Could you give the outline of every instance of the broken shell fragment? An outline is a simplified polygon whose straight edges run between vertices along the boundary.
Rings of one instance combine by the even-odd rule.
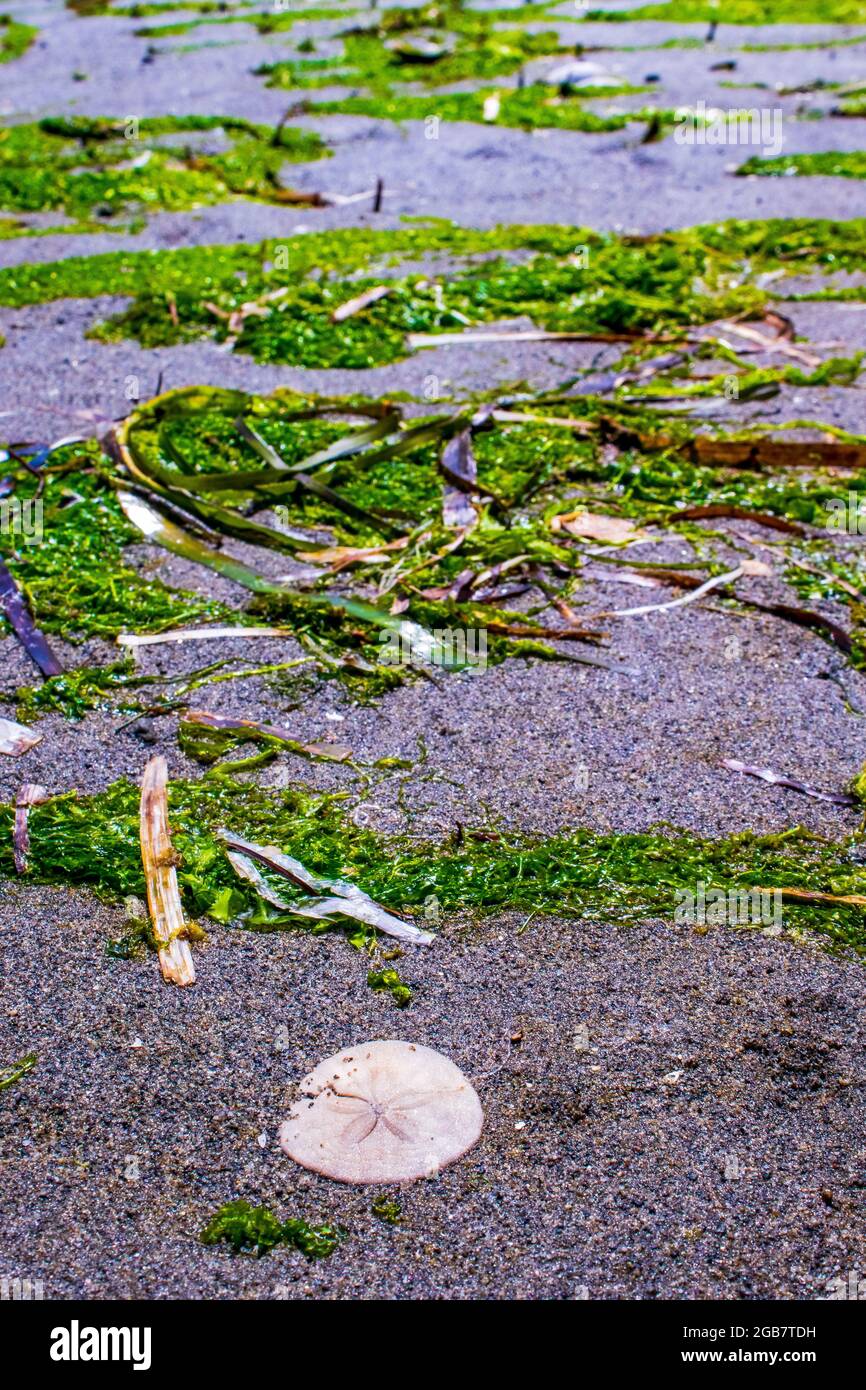
[[[396,1040],[380,1040],[349,1047],[320,1063],[301,1083],[302,1095],[279,1130],[279,1142],[287,1155],[303,1166],[328,1177],[347,1183],[395,1183],[430,1177],[463,1155],[479,1139],[484,1119],[480,1101],[468,1079],[447,1057],[425,1046]]]
[[[0,718],[0,753],[10,756],[19,756],[28,751],[42,741],[42,735],[21,724],[5,718]]]

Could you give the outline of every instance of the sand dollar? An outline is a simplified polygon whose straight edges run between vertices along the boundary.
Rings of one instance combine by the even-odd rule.
[[[479,1138],[484,1120],[480,1100],[468,1079],[447,1057],[421,1044],[382,1039],[349,1047],[320,1063],[301,1083],[302,1095],[279,1130],[282,1149],[300,1165],[342,1182],[356,1183],[396,1183],[430,1176],[465,1153]]]

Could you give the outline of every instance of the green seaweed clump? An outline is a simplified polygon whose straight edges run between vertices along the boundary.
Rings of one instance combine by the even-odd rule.
[[[374,1198],[371,1207],[372,1214],[379,1220],[386,1224],[397,1225],[402,1223],[402,1209],[399,1202],[389,1198],[383,1193]]]
[[[494,30],[482,24],[453,42],[444,43],[439,49],[422,35],[422,45],[416,47],[411,32],[385,41],[373,30],[346,34],[343,56],[336,60],[304,59],[265,65],[257,71],[270,77],[268,85],[290,89],[307,86],[363,86],[380,97],[389,96],[395,83],[417,82],[428,87],[438,87],[468,79],[486,80],[513,73],[531,59],[556,54],[562,49],[556,32],[530,33],[523,30]]]
[[[449,842],[420,843],[381,835],[354,824],[340,794],[318,795],[300,788],[275,793],[222,778],[215,782],[172,781],[169,791],[169,813],[181,892],[190,918],[210,915],[255,929],[298,929],[298,918],[255,918],[258,899],[250,886],[238,884],[215,833],[223,826],[259,843],[275,844],[316,874],[350,880],[386,908],[419,913],[434,894],[443,911],[533,910],[592,920],[631,922],[674,915],[678,891],[704,882],[708,889],[809,888],[837,895],[863,894],[864,874],[857,837],[831,843],[796,827],[776,835],[738,834],[719,840],[703,839],[666,825],[641,833],[598,833],[578,828],[549,838],[513,833],[476,840],[468,831],[460,848]],[[30,810],[30,865],[33,882],[87,883],[108,898],[144,894],[139,838],[139,787],[123,778],[96,796],[63,795]],[[827,947],[866,954],[863,912],[845,904],[820,907],[792,903],[784,908],[788,926],[814,931]],[[14,806],[0,806],[0,873],[14,873],[11,843]]]
[[[148,348],[214,337],[263,361],[308,366],[370,367],[393,361],[411,351],[406,334],[463,330],[464,326],[526,314],[539,326],[555,331],[662,332],[741,314],[762,313],[772,300],[758,278],[776,269],[799,273],[860,268],[866,255],[866,224],[863,220],[774,219],[757,222],[728,222],[646,237],[631,237],[566,226],[516,226],[474,230],[437,220],[417,222],[394,231],[355,229],[301,235],[254,246],[207,246],[155,252],[122,252],[0,269],[0,303],[12,307],[72,296],[121,295],[134,298],[130,308],[91,331],[93,336],[111,342],[134,336]],[[393,275],[389,268],[400,260],[439,255],[473,259],[437,276]],[[388,274],[390,293],[341,324],[331,322],[334,310]],[[813,291],[807,297],[858,297],[863,289]],[[473,258],[493,252],[497,259],[479,264]],[[519,250],[535,253],[515,262]]]
[[[17,22],[9,14],[0,15],[0,63],[11,61],[23,55],[29,48],[38,34],[38,28]]]
[[[141,540],[141,534],[128,523],[113,493],[97,472],[102,460],[97,446],[72,445],[56,452],[40,473],[44,485],[40,496],[43,538],[39,545],[20,544],[14,533],[0,533],[0,555],[24,593],[37,624],[74,642],[92,636],[113,638],[125,630],[160,630],[194,620],[225,618],[228,612],[223,604],[189,593],[173,590],[157,579],[139,573],[123,558],[124,547]],[[92,671],[65,675],[46,685],[44,696],[22,694],[26,706],[46,712],[54,707],[82,711],[100,702],[103,691],[122,680],[119,670],[103,678]],[[16,496],[22,500],[37,487],[32,475],[23,470],[16,477]],[[75,490],[68,485],[67,473],[75,472]]]
[[[149,678],[136,676],[131,662],[123,661],[104,667],[80,667],[47,679],[39,686],[18,689],[18,718],[25,724],[50,713],[60,713],[74,720],[81,719],[87,711],[98,708],[117,709],[123,712],[134,713],[141,709],[140,701],[124,694],[119,702],[111,698],[118,692],[147,683]]]
[[[866,178],[866,152],[860,151],[844,152],[825,152],[769,157],[754,156],[745,162],[736,172],[740,175],[793,176],[819,175],[859,179]]]
[[[112,229],[121,217],[134,218],[157,210],[178,211],[238,198],[280,203],[292,200],[293,195],[280,184],[281,167],[288,160],[314,160],[328,153],[316,134],[288,127],[273,128],[230,117],[184,116],[118,120],[72,116],[44,118],[37,123],[9,126],[0,132],[0,208],[22,214],[62,209],[71,222],[58,230]],[[30,230],[20,222],[17,234]]]
[[[237,1253],[251,1254],[260,1257],[279,1245],[288,1245],[300,1251],[309,1259],[327,1258],[333,1253],[341,1237],[339,1230],[327,1224],[314,1226],[299,1218],[291,1218],[281,1222],[265,1205],[254,1207],[244,1199],[224,1203],[209,1221],[200,1234],[201,1243],[211,1245],[224,1241]]]
[[[368,972],[367,981],[368,986],[375,992],[388,992],[398,1008],[406,1008],[411,1001],[413,991],[404,983],[396,970],[391,967],[380,971],[372,970]]]
[[[507,90],[484,89],[468,92],[421,95],[354,96],[322,102],[307,103],[306,110],[312,115],[345,114],[397,121],[424,120],[434,117],[444,122],[472,122],[531,130],[552,128],[588,133],[601,133],[622,130],[631,122],[647,122],[654,119],[671,125],[675,120],[674,113],[648,108],[600,113],[587,108],[587,100],[639,93],[645,89],[624,85],[602,89],[587,89],[582,93],[556,94],[540,83]],[[498,98],[495,116],[487,102]]]

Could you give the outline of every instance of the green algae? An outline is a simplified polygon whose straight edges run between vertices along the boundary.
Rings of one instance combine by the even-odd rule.
[[[402,1208],[399,1201],[388,1198],[386,1194],[381,1194],[373,1199],[371,1206],[371,1212],[376,1219],[388,1225],[398,1225],[402,1223]]]
[[[71,222],[59,230],[118,229],[147,212],[185,210],[238,198],[280,203],[286,196],[279,179],[285,160],[310,161],[327,153],[318,135],[288,127],[274,129],[231,117],[185,117],[131,118],[124,122],[88,117],[46,118],[37,123],[9,126],[0,132],[0,208],[22,214],[61,210]],[[229,147],[220,151],[201,139],[209,134],[224,137]],[[15,235],[31,230],[18,222]]]
[[[226,1203],[212,1216],[200,1234],[200,1241],[207,1246],[225,1242],[232,1248],[233,1252],[263,1256],[279,1245],[286,1245],[296,1249],[310,1259],[326,1258],[332,1254],[341,1238],[341,1231],[330,1225],[312,1225],[300,1218],[289,1218],[281,1222],[267,1206],[254,1207],[246,1200],[238,1199]]]
[[[586,12],[587,21],[627,22],[640,21],[674,21],[678,23],[697,22],[760,26],[768,24],[849,24],[866,22],[866,4],[861,0],[821,0],[820,12],[814,0],[727,0],[722,9],[715,0],[676,0],[676,5],[666,2],[641,5],[633,9],[611,11],[599,7]]]
[[[464,325],[526,314],[549,331],[658,332],[745,312],[761,312],[772,300],[756,282],[761,272],[857,268],[866,244],[863,222],[773,221],[762,223],[730,223],[635,239],[568,227],[514,227],[475,231],[436,221],[389,232],[358,230],[307,234],[253,247],[203,247],[164,252],[118,253],[0,270],[0,303],[19,306],[65,296],[132,295],[132,306],[91,332],[108,342],[134,337],[148,347],[212,337],[265,362],[353,368],[383,365],[407,354],[407,334],[461,330]],[[387,277],[391,293],[343,323],[333,324],[334,309]],[[447,255],[452,266],[440,274],[393,275],[389,264],[413,257]],[[230,332],[230,316],[240,313],[240,328]],[[473,265],[473,259],[492,255],[493,260]],[[513,253],[534,252],[530,261]]]
[[[502,830],[479,840],[466,832],[462,846],[380,835],[354,825],[343,795],[318,795],[300,788],[272,793],[247,784],[172,782],[168,790],[172,840],[179,857],[178,880],[191,917],[207,914],[253,928],[299,927],[289,914],[258,913],[252,890],[238,884],[214,834],[223,825],[261,843],[275,843],[314,872],[354,881],[383,906],[418,914],[434,894],[442,912],[519,910],[622,923],[674,915],[678,890],[775,888],[804,886],[837,894],[863,893],[862,847],[856,838],[831,843],[796,827],[774,836],[747,832],[711,841],[667,826],[629,835],[574,829],[546,838]],[[33,881],[87,883],[107,897],[144,894],[137,821],[140,788],[123,779],[94,797],[61,796],[30,811],[30,862]],[[785,908],[786,926],[809,931],[826,947],[866,952],[863,913],[840,905],[829,910],[794,905]],[[13,807],[0,807],[0,871],[12,873],[11,831]],[[327,924],[299,928],[317,934]]]
[[[25,544],[14,534],[0,533],[0,554],[22,590],[39,627],[75,642],[93,636],[112,638],[128,628],[159,630],[196,620],[226,617],[226,609],[219,603],[173,589],[133,569],[123,557],[124,548],[142,537],[126,520],[110,489],[95,468],[101,459],[96,445],[70,445],[53,455],[54,463],[42,471],[42,538],[38,544]],[[48,702],[62,689],[62,700],[83,698],[88,677],[79,677],[77,697],[73,696],[74,677],[57,678],[42,698]],[[23,500],[33,495],[37,485],[31,474],[16,476],[16,495]]]
[[[291,89],[304,86],[362,86],[382,97],[390,94],[395,85],[416,82],[429,87],[438,87],[472,78],[482,81],[513,73],[533,58],[556,55],[562,50],[556,31],[529,33],[519,29],[511,30],[493,29],[486,24],[474,25],[460,34],[460,40],[452,51],[442,50],[442,56],[433,61],[412,61],[410,44],[401,55],[387,47],[378,33],[371,31],[351,33],[346,36],[342,56],[336,59],[287,61],[264,65],[256,71],[269,77],[268,85]]]
[[[18,690],[18,718],[25,724],[51,713],[61,713],[72,719],[81,719],[88,710],[107,709],[134,712],[141,707],[137,698],[126,693],[131,689],[135,689],[148,682],[150,678],[136,676],[132,662],[125,661],[102,667],[83,666],[47,679],[39,687],[25,687]]]
[[[37,1065],[37,1054],[29,1053],[8,1067],[0,1071],[0,1091],[10,1088],[30,1072]]]
[[[375,992],[389,994],[397,1007],[402,1009],[408,1006],[412,998],[412,991],[402,980],[398,972],[393,967],[380,970],[369,970],[367,977],[367,984]]]
[[[814,175],[861,179],[866,177],[866,152],[855,151],[851,152],[826,152],[770,157],[753,156],[736,171],[740,175],[793,176],[807,176]]]
[[[738,399],[747,400],[762,393],[765,388],[786,384],[804,387],[840,385],[849,386],[855,384],[862,370],[866,352],[861,351],[848,358],[829,358],[818,367],[808,372],[793,366],[740,370],[734,378],[729,372],[697,377],[692,375],[700,354],[668,372],[660,372],[647,382],[626,383],[619,390],[620,394],[627,394],[630,400],[643,395],[650,402],[654,396],[665,397],[674,384],[682,397],[724,396],[735,379]],[[715,345],[711,345],[706,352],[719,355]]]
[[[651,107],[633,110],[620,109],[599,113],[587,107],[588,100],[631,94],[645,90],[624,84],[616,87],[591,89],[560,95],[541,85],[499,91],[491,88],[471,92],[361,97],[355,96],[329,101],[307,102],[305,108],[310,115],[357,115],[400,122],[410,120],[471,122],[525,129],[561,129],[589,133],[600,133],[621,130],[631,123],[656,120],[673,125],[676,113]],[[498,104],[495,116],[487,114],[486,102],[495,97]]]
[[[17,22],[10,15],[0,15],[0,63],[9,62],[23,55],[29,48],[35,39],[39,31],[35,27]]]
[[[265,506],[279,494],[282,520],[293,532],[328,529],[339,546],[376,548],[390,535],[390,519],[400,520],[411,549],[391,561],[390,593],[406,595],[408,617],[431,633],[485,632],[487,666],[515,657],[581,659],[581,652],[562,652],[537,640],[557,635],[521,613],[506,611],[496,593],[455,597],[449,590],[461,575],[493,573],[505,568],[549,567],[578,579],[583,558],[550,529],[551,517],[572,509],[575,483],[585,504],[635,521],[679,528],[699,548],[695,564],[718,564],[700,559],[707,532],[676,515],[684,507],[727,504],[825,528],[840,487],[838,471],[794,467],[780,471],[710,466],[691,457],[693,426],[687,419],[666,419],[645,406],[593,396],[531,398],[533,420],[510,422],[507,414],[474,433],[478,485],[486,502],[475,526],[455,552],[442,519],[439,457],[444,429],[457,430],[461,417],[435,416],[416,423],[418,444],[404,431],[399,452],[376,441],[329,464],[329,483],[341,501],[299,490],[260,464],[236,425],[237,416],[252,411],[258,436],[283,459],[296,464],[336,439],[346,426],[315,415],[307,399],[282,390],[269,398],[244,398],[241,393],[198,390],[171,393],[139,410],[132,419],[136,454],[145,470],[188,490],[213,478],[238,501]],[[253,599],[249,612],[264,621],[287,624],[318,661],[321,673],[348,682],[363,697],[374,698],[416,673],[406,665],[383,666],[382,632],[360,611],[350,626],[338,609],[318,607],[305,596],[268,592]],[[800,382],[854,381],[861,365],[859,357],[827,361],[817,374],[792,368],[743,374],[744,394],[782,379]],[[317,594],[345,581],[325,569],[313,583]],[[863,644],[858,621],[851,661],[862,664]],[[423,592],[410,582],[419,562],[426,571]],[[863,490],[863,474],[851,476],[852,496]],[[621,441],[614,454],[602,446],[611,433]],[[564,417],[572,418],[577,433],[561,427]],[[274,754],[267,744],[254,765]],[[235,735],[215,755],[237,746]]]
[[[353,8],[329,6],[308,6],[295,9],[256,10],[253,4],[221,5],[206,3],[198,6],[193,4],[133,6],[124,12],[136,17],[136,11],[141,11],[142,17],[173,10],[199,10],[199,18],[143,27],[135,31],[137,36],[154,39],[184,35],[203,26],[247,23],[255,26],[260,33],[267,34],[288,30],[300,23],[352,18]],[[229,9],[235,12],[214,14],[213,10]],[[119,9],[112,13],[125,13]]]
[[[407,618],[432,633],[485,632],[487,666],[512,658],[585,659],[582,651],[553,649],[542,640],[557,635],[526,614],[507,611],[496,586],[459,601],[449,590],[462,574],[534,569],[538,578],[547,566],[578,583],[583,555],[549,528],[552,516],[572,509],[575,483],[585,504],[642,522],[675,526],[695,544],[707,533],[675,515],[681,507],[728,504],[823,527],[840,492],[838,471],[795,468],[774,472],[703,465],[689,456],[693,427],[687,419],[666,420],[649,407],[593,396],[532,398],[532,421],[492,420],[475,432],[474,446],[483,505],[476,525],[454,552],[442,517],[441,442],[464,416],[438,416],[412,423],[417,435],[398,433],[399,451],[360,430],[366,446],[345,454],[347,413],[375,419],[381,404],[341,401],[320,402],[284,390],[266,398],[197,387],[163,396],[134,413],[128,423],[140,467],[170,483],[188,511],[200,505],[191,489],[213,478],[237,507],[279,505],[290,551],[334,544],[376,548],[398,531],[405,531],[409,550],[382,559],[392,569],[388,592],[408,599]],[[177,592],[129,566],[122,552],[141,535],[127,523],[115,500],[116,466],[93,445],[67,445],[43,467],[40,480],[44,533],[38,546],[13,535],[0,537],[0,549],[41,627],[69,638],[172,627],[204,618],[229,619],[228,609],[194,594]],[[378,608],[346,610],[345,577],[325,569],[310,581],[313,593],[259,592],[246,609],[248,620],[288,624],[313,663],[315,673],[295,660],[261,669],[296,701],[323,679],[339,679],[359,700],[374,700],[404,680],[419,678],[414,666],[386,664]],[[140,690],[151,682],[118,664],[68,673],[18,694],[22,718],[58,711],[76,719],[89,709],[169,711],[206,680],[257,673],[230,671],[216,678],[208,667],[150,698]],[[342,448],[327,467],[330,494],[310,493],[269,470],[236,427],[238,415],[255,421],[257,435],[291,467],[340,440]],[[824,363],[821,381],[854,380],[860,364],[858,358]],[[246,740],[207,734],[213,762]],[[38,486],[31,473],[22,469],[14,481],[25,499]],[[745,373],[744,390],[774,382],[776,373]],[[572,418],[579,433],[546,422],[545,413]],[[250,765],[259,766],[278,750],[267,740]],[[860,618],[851,605],[856,622],[853,662],[861,664]],[[810,382],[814,376],[785,367],[781,379]],[[622,444],[613,455],[601,446],[613,428]],[[851,496],[863,493],[863,474],[852,474]],[[411,580],[420,563],[425,570],[423,592]],[[193,730],[197,756],[205,736]],[[831,535],[814,546],[830,551]]]

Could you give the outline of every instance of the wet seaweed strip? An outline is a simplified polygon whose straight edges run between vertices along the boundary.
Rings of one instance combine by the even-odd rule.
[[[866,252],[864,222],[770,221],[762,223],[728,223],[636,239],[574,227],[516,227],[477,231],[434,220],[395,231],[314,232],[252,247],[210,247],[68,259],[59,263],[26,265],[0,271],[0,304],[34,303],[65,295],[132,294],[133,306],[94,330],[93,335],[111,342],[132,336],[148,347],[213,337],[263,362],[352,367],[383,365],[407,355],[410,335],[464,331],[467,326],[527,314],[544,331],[656,336],[747,314],[762,314],[773,301],[773,290],[758,281],[763,272],[857,268]],[[444,274],[393,275],[389,294],[342,324],[333,323],[333,311],[367,285],[379,283],[376,261],[446,254],[452,262],[488,252],[497,256],[483,263],[452,264]],[[531,260],[513,263],[512,251],[533,252]],[[239,333],[230,329],[231,319],[244,310]],[[587,265],[592,267],[593,294],[587,294]]]
[[[806,881],[814,892],[859,896],[864,890],[863,867],[856,861],[857,839],[829,842],[796,827],[776,835],[740,834],[712,841],[667,826],[636,834],[602,834],[578,829],[547,838],[503,831],[480,839],[464,832],[463,846],[379,835],[354,824],[342,797],[295,790],[275,794],[247,784],[172,781],[169,791],[169,823],[178,859],[178,881],[188,913],[261,930],[299,928],[297,919],[261,905],[254,890],[239,881],[221,852],[216,832],[224,825],[259,844],[276,844],[320,876],[349,880],[386,908],[418,913],[434,893],[443,913],[515,909],[620,922],[675,915],[679,894],[703,880],[708,889],[799,889]],[[89,884],[111,900],[145,891],[138,841],[138,787],[123,779],[95,797],[62,796],[30,810],[30,872],[34,881]],[[866,951],[862,911],[847,904],[791,905],[787,925],[812,932],[829,947]],[[0,808],[0,869],[11,873],[13,807]],[[303,929],[316,933],[329,927],[317,922]],[[279,892],[291,898],[293,890],[284,879]]]
[[[46,117],[38,122],[7,127],[0,142],[0,211],[15,217],[5,226],[5,235],[28,235],[39,229],[27,223],[28,216],[47,211],[61,211],[69,221],[52,230],[72,232],[140,228],[147,213],[158,210],[177,211],[234,199],[248,199],[276,203],[322,204],[321,195],[296,193],[280,184],[281,168],[286,161],[310,161],[329,153],[317,134],[284,126],[278,130],[233,117],[192,115],[120,120],[88,116]],[[178,136],[188,138],[186,148],[176,143]],[[228,148],[220,150],[220,136]]]

